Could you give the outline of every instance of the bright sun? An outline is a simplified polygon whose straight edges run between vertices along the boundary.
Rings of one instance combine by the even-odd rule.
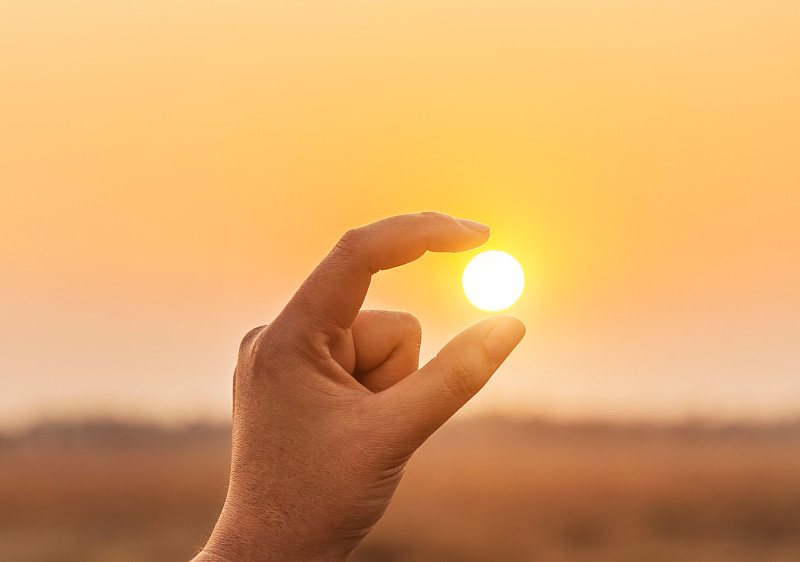
[[[471,303],[482,310],[491,311],[499,311],[509,307],[522,295],[524,284],[524,275],[522,267],[512,256],[505,252],[499,251],[487,251],[479,254],[472,259],[465,268],[462,280],[465,295]]]

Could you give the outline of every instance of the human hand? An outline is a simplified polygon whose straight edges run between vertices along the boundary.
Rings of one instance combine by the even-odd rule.
[[[383,515],[412,453],[485,384],[525,334],[524,325],[513,316],[487,318],[457,335],[426,365],[418,370],[421,329],[418,321],[406,312],[360,311],[373,273],[412,262],[427,251],[454,252],[475,248],[488,240],[489,228],[481,224],[436,213],[395,216],[345,233],[271,324],[251,330],[242,340],[233,383],[233,445],[230,481],[226,500],[213,534],[196,560],[344,561]]]

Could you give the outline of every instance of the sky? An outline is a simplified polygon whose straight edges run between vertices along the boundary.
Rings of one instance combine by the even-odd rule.
[[[460,415],[497,414],[576,419],[651,420],[770,420],[796,417],[800,409],[800,6],[795,0],[754,2],[697,0],[320,2],[9,0],[0,11],[0,427],[21,426],[45,419],[109,416],[174,423],[229,418],[231,378],[239,340],[249,328],[268,323],[344,230],[398,213],[435,210],[488,223],[494,231],[486,247],[514,254],[526,271],[526,293],[508,312],[524,320],[529,334],[497,375]],[[474,252],[433,256],[376,276],[365,307],[409,310],[424,324],[423,359],[429,358],[456,332],[487,315],[471,306],[461,292],[461,273]]]

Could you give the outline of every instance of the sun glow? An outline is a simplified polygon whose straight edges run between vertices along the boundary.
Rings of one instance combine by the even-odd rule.
[[[462,280],[464,292],[468,300],[476,307],[488,311],[497,311],[505,309],[514,304],[523,292],[524,284],[524,273],[522,268],[515,258],[505,252],[499,251],[487,251],[479,254],[472,259],[465,268]]]

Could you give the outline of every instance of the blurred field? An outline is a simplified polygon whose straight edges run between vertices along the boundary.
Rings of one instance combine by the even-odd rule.
[[[413,459],[388,513],[354,556],[353,561],[620,561],[800,561],[800,425],[712,428],[697,424],[666,428],[599,425],[571,425],[495,420],[473,420],[447,425]],[[74,425],[47,424],[23,434],[0,438],[0,560],[5,562],[68,561],[189,560],[210,531],[225,494],[229,441],[228,428],[201,426],[176,430],[105,423]]]

